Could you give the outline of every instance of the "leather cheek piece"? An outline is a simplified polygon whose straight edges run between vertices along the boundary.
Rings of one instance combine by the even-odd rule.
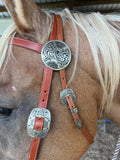
[[[63,35],[62,26],[61,28],[62,24],[62,21],[60,16],[58,14],[57,16],[58,31],[58,40],[64,41],[63,40]],[[83,127],[81,123],[82,128],[81,131],[83,134],[87,139],[90,144],[94,143],[93,142],[93,138],[88,131],[84,125],[83,124]],[[67,88],[66,78],[65,73],[65,69],[61,70],[60,69],[60,74],[62,86],[63,90]],[[76,108],[72,98],[73,97],[69,96],[67,97],[66,98],[66,99],[69,105],[69,107],[71,111]],[[74,114],[72,114],[72,115],[75,123],[78,124],[76,123],[79,119],[80,120],[78,113],[78,112]]]
[[[46,66],[44,66],[43,80],[42,83],[41,91],[39,101],[38,108],[43,107],[41,108],[46,108],[47,106],[48,99],[51,83],[53,71]],[[31,145],[30,149],[29,156],[28,160],[36,160],[37,156],[37,154],[40,142],[41,139],[37,139],[37,140],[34,138],[32,138]],[[54,16],[53,19],[53,28],[50,36],[50,40],[55,40],[57,36],[57,25],[56,16]],[[35,124],[34,128],[36,129],[40,128],[38,129],[41,130],[43,129],[44,122],[44,119],[43,118],[39,119],[37,116],[35,120]]]

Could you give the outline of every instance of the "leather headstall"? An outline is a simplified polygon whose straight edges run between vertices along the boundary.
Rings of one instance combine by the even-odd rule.
[[[33,109],[29,117],[27,126],[28,134],[32,137],[30,151],[28,160],[36,160],[39,146],[41,139],[42,138],[46,136],[50,128],[51,115],[48,109],[46,109],[47,107],[48,100],[50,89],[53,71],[53,70],[46,65],[45,64],[44,69],[43,78],[40,95],[38,106],[38,107]],[[65,71],[64,67],[63,69],[60,69],[60,74],[62,87],[63,91],[60,93],[61,101],[63,104],[69,106],[69,108],[71,112],[75,123],[80,130],[87,139],[90,144],[94,143],[93,142],[93,138],[90,134],[86,128],[81,122],[80,118],[79,117],[77,108],[76,108],[74,103],[75,99],[75,95],[72,89],[68,88],[67,87],[65,72]],[[67,45],[61,42],[63,42],[63,36],[62,21],[60,16],[58,15],[54,15],[53,18],[53,27],[50,36],[49,40],[54,46],[54,40],[58,40],[55,42],[59,44],[57,45]],[[42,50],[44,46],[43,46],[38,43],[23,39],[18,37],[14,37],[10,42],[11,44],[26,48],[27,49],[37,52],[37,53],[41,53]]]

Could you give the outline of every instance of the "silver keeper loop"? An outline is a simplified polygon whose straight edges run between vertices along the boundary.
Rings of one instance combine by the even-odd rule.
[[[75,94],[72,89],[68,88],[69,89],[64,89],[64,90],[60,92],[60,98],[63,105],[68,105],[66,98],[67,96],[71,96],[72,99],[75,103],[76,98]]]
[[[74,114],[78,112],[77,108],[73,108],[75,109],[71,110],[71,113]]]
[[[82,128],[83,127],[80,119],[79,119],[75,121],[76,125],[80,131]],[[78,112],[77,108],[73,108],[75,109],[71,110],[72,115],[78,113]]]
[[[51,119],[51,115],[49,110],[44,108],[34,108],[31,112],[29,117],[28,120],[27,127],[27,131],[29,136],[37,139],[42,138],[43,138],[48,134],[50,127]],[[36,117],[43,118],[44,118],[44,121],[43,130],[39,131],[40,130],[35,130],[34,127],[35,123],[35,119]]]
[[[81,128],[83,127],[80,119],[77,119],[79,120],[75,120],[77,121],[75,122],[79,130],[83,129]]]

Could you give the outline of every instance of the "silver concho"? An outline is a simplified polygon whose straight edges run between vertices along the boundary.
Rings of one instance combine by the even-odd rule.
[[[27,129],[28,135],[34,138],[44,138],[47,134],[50,128],[51,119],[51,115],[49,110],[44,108],[34,108],[31,112],[29,118],[28,117]],[[35,119],[36,117],[43,118],[44,118],[44,121],[43,130],[39,131],[34,129]]]
[[[53,70],[61,70],[67,67],[69,64],[71,60],[71,52],[68,46],[68,45],[61,41],[57,40],[52,40],[54,41],[50,41],[46,43],[43,47],[41,52],[41,56],[42,60],[47,67]]]

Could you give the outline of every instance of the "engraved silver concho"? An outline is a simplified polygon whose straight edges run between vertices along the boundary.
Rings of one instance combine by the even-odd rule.
[[[34,108],[31,112],[29,117],[28,120],[27,127],[27,131],[29,136],[35,138],[43,138],[47,135],[50,128],[51,119],[51,115],[49,110],[44,108]],[[36,117],[43,118],[44,118],[44,121],[43,130],[39,131],[34,129],[35,119]]]
[[[53,40],[48,42],[43,46],[41,53],[41,56],[42,60],[47,67],[53,70],[61,70],[67,67],[69,64],[71,60],[71,52],[67,44],[61,41],[57,40]]]

